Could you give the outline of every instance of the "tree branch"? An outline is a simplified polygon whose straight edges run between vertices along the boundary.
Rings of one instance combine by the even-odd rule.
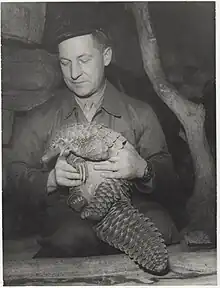
[[[142,55],[143,62],[145,71],[151,81],[156,92],[162,100],[175,114],[184,128],[193,160],[195,172],[195,184],[193,196],[191,198],[188,203],[188,210],[191,215],[191,220],[194,224],[194,228],[201,228],[206,230],[210,228],[215,230],[214,223],[215,213],[213,209],[215,205],[215,195],[214,162],[211,155],[209,146],[206,138],[204,126],[205,118],[205,110],[202,104],[196,104],[184,98],[166,79],[166,77],[163,71],[159,55],[159,50],[156,39],[153,32],[147,2],[133,2],[130,6],[136,21],[137,28]]]

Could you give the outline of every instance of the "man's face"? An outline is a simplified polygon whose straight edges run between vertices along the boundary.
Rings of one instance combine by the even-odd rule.
[[[64,80],[69,89],[74,92],[77,96],[84,97],[88,97],[92,95],[97,92],[101,88],[104,81],[104,67],[110,63],[111,59],[111,48],[102,49],[96,41],[91,34],[67,39],[59,44],[59,55],[60,59],[61,67],[63,74]]]

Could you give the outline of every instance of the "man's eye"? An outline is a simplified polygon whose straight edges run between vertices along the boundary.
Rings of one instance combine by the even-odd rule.
[[[60,59],[60,63],[65,66],[66,66],[71,62],[69,60],[65,59]]]
[[[85,63],[89,62],[91,59],[92,58],[84,57],[82,58],[80,58],[80,62]]]

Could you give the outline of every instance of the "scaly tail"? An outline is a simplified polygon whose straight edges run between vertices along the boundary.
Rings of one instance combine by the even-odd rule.
[[[103,241],[127,254],[135,261],[152,274],[164,274],[168,272],[168,253],[163,239],[161,234],[149,218],[147,218],[131,205],[129,197],[129,187],[127,181],[118,180],[104,182],[99,185],[94,196],[91,201],[82,211],[81,216],[84,219],[95,220],[97,224],[93,227],[98,237]]]
[[[88,219],[96,221],[100,221],[103,217],[105,217],[108,212],[114,203],[118,202],[121,199],[126,199],[128,202],[130,197],[129,188],[129,183],[126,181],[114,179],[107,179],[98,186],[95,192],[95,194],[88,205],[84,207],[84,208],[81,213],[81,218],[84,219]]]
[[[168,252],[161,234],[149,218],[147,218],[136,209],[128,202],[124,201],[120,201],[115,203],[107,214],[94,228],[95,231],[98,237],[103,241],[127,254],[127,255],[141,266],[146,269],[146,271],[152,274],[163,275],[168,272]]]

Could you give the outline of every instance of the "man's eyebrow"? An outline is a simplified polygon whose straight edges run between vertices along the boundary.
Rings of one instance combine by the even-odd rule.
[[[72,61],[70,59],[63,57],[59,57],[59,60],[63,60]]]
[[[87,56],[88,57],[92,57],[92,54],[86,53],[80,55],[76,58],[81,58]]]

